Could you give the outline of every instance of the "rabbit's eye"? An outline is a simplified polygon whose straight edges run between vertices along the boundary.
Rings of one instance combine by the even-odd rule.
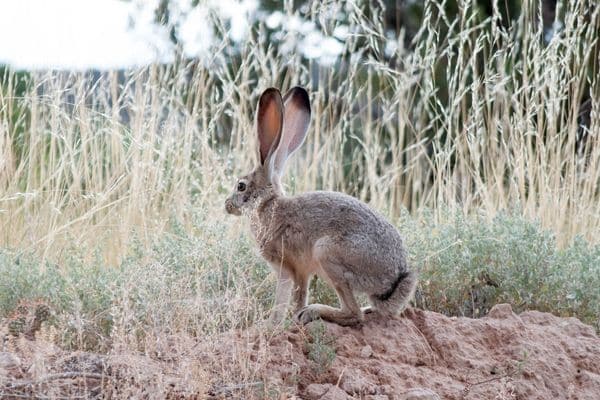
[[[243,182],[239,182],[237,186],[237,191],[242,192],[246,190],[246,184]]]

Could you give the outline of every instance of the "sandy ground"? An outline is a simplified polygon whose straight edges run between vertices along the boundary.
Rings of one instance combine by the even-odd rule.
[[[63,351],[42,338],[13,337],[4,333],[3,350],[0,354],[0,398],[22,398],[27,395],[42,398],[173,398],[261,398],[336,399],[356,398],[377,400],[392,399],[600,399],[600,340],[592,328],[573,318],[559,318],[550,314],[531,311],[516,315],[508,304],[494,306],[488,316],[480,319],[452,318],[432,312],[409,308],[401,318],[383,321],[368,316],[362,326],[356,328],[344,327],[322,322],[314,322],[305,327],[290,326],[270,333],[257,329],[229,331],[207,340],[190,337],[155,338],[147,343],[145,352],[132,352],[126,343],[115,343],[110,354],[99,354]]]

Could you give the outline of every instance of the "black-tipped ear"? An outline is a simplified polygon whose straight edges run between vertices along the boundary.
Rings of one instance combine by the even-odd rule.
[[[260,162],[264,165],[268,157],[277,147],[280,140],[283,124],[283,102],[279,90],[273,88],[269,88],[264,91],[259,100],[256,118],[257,130],[259,146]]]
[[[305,139],[310,121],[311,114],[310,101],[307,91],[301,87],[297,86],[289,90],[283,98],[284,108],[283,131],[281,137],[281,142],[278,147],[275,158],[274,167],[275,171],[280,175],[282,174],[287,160],[291,154],[299,148]]]
[[[307,109],[310,115],[310,101],[308,93],[302,86],[296,86],[287,91],[283,98],[284,107],[288,101],[293,98],[300,103],[303,107]]]

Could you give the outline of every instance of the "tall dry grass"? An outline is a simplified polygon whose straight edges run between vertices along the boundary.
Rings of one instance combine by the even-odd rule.
[[[521,16],[508,27],[501,26],[497,2],[494,16],[484,20],[469,1],[460,1],[462,11],[456,20],[449,20],[439,3],[426,1],[424,23],[408,49],[402,37],[388,39],[376,8],[367,18],[363,5],[346,6],[351,33],[345,42],[345,52],[334,69],[270,46],[262,23],[232,57],[228,40],[214,50],[210,59],[152,66],[126,72],[76,73],[45,71],[32,73],[23,96],[17,96],[17,74],[6,72],[0,94],[0,244],[58,259],[67,248],[99,250],[110,263],[119,263],[133,241],[145,243],[169,230],[169,221],[176,219],[189,227],[189,215],[199,208],[214,218],[214,224],[233,224],[222,214],[223,200],[233,183],[233,177],[249,169],[255,160],[253,114],[258,94],[269,85],[285,89],[301,84],[310,90],[313,114],[308,140],[289,166],[287,183],[291,192],[323,188],[349,192],[394,217],[405,207],[416,213],[424,209],[454,209],[493,217],[499,210],[518,208],[526,216],[553,230],[563,245],[579,235],[597,244],[600,233],[600,86],[598,70],[600,11],[593,0],[559,2],[559,15],[565,25],[546,42],[537,2],[524,1]],[[329,34],[338,23],[325,12],[343,4],[314,2],[309,16]],[[385,56],[384,47],[392,39],[397,45],[393,54]],[[224,23],[213,16],[219,28]]]
[[[410,45],[401,37],[388,39],[379,12],[348,2],[313,2],[309,17],[330,34],[340,22],[327,16],[346,6],[351,34],[345,42],[345,52],[334,69],[283,51],[269,42],[264,24],[231,55],[232,44],[224,40],[208,59],[101,73],[33,72],[28,79],[10,70],[0,77],[0,325],[19,320],[13,314],[29,302],[49,304],[53,315],[37,336],[38,342],[108,354],[116,378],[115,398],[166,396],[174,390],[205,394],[209,388],[241,384],[246,398],[264,398],[283,389],[270,387],[267,377],[270,332],[260,325],[271,307],[274,284],[267,265],[256,255],[239,219],[224,215],[223,202],[238,174],[246,172],[255,163],[254,107],[264,87],[302,85],[311,93],[313,117],[307,141],[289,165],[286,181],[289,192],[329,188],[351,193],[392,217],[405,235],[411,258],[423,277],[416,300],[417,306],[455,315],[480,316],[497,302],[512,302],[516,311],[529,308],[576,316],[597,327],[600,245],[600,86],[598,70],[600,11],[593,0],[559,1],[559,18],[565,25],[546,43],[537,2],[525,1],[520,18],[503,28],[497,6],[493,17],[484,20],[469,1],[462,1],[458,20],[450,20],[441,2],[426,1],[423,25]],[[313,281],[313,300],[334,305],[334,294]],[[53,360],[37,355],[28,370],[43,377]],[[526,219],[535,219],[554,232],[566,251],[557,251],[554,237]],[[393,54],[385,54],[390,41],[397,43]],[[214,15],[222,37],[224,22]],[[67,387],[56,381],[56,394]],[[234,331],[256,323],[256,329]],[[407,217],[404,207],[420,218]],[[40,395],[54,393],[40,386]],[[590,247],[580,236],[598,245]]]

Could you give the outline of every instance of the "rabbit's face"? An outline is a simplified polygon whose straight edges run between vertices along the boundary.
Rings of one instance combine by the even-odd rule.
[[[236,182],[232,193],[225,203],[225,208],[228,214],[239,215],[246,213],[256,208],[260,204],[261,200],[271,197],[277,193],[276,185],[272,184],[264,167],[259,166],[251,173],[240,178]]]
[[[279,178],[283,173],[286,160],[304,141],[310,120],[310,103],[307,91],[300,87],[294,87],[288,91],[283,99],[278,89],[269,88],[264,91],[259,100],[256,116],[256,128],[258,143],[257,147],[260,164],[249,174],[240,178],[236,183],[232,195],[224,202],[227,213],[235,215],[249,214],[253,211],[259,211],[261,205],[277,196],[283,195]]]

